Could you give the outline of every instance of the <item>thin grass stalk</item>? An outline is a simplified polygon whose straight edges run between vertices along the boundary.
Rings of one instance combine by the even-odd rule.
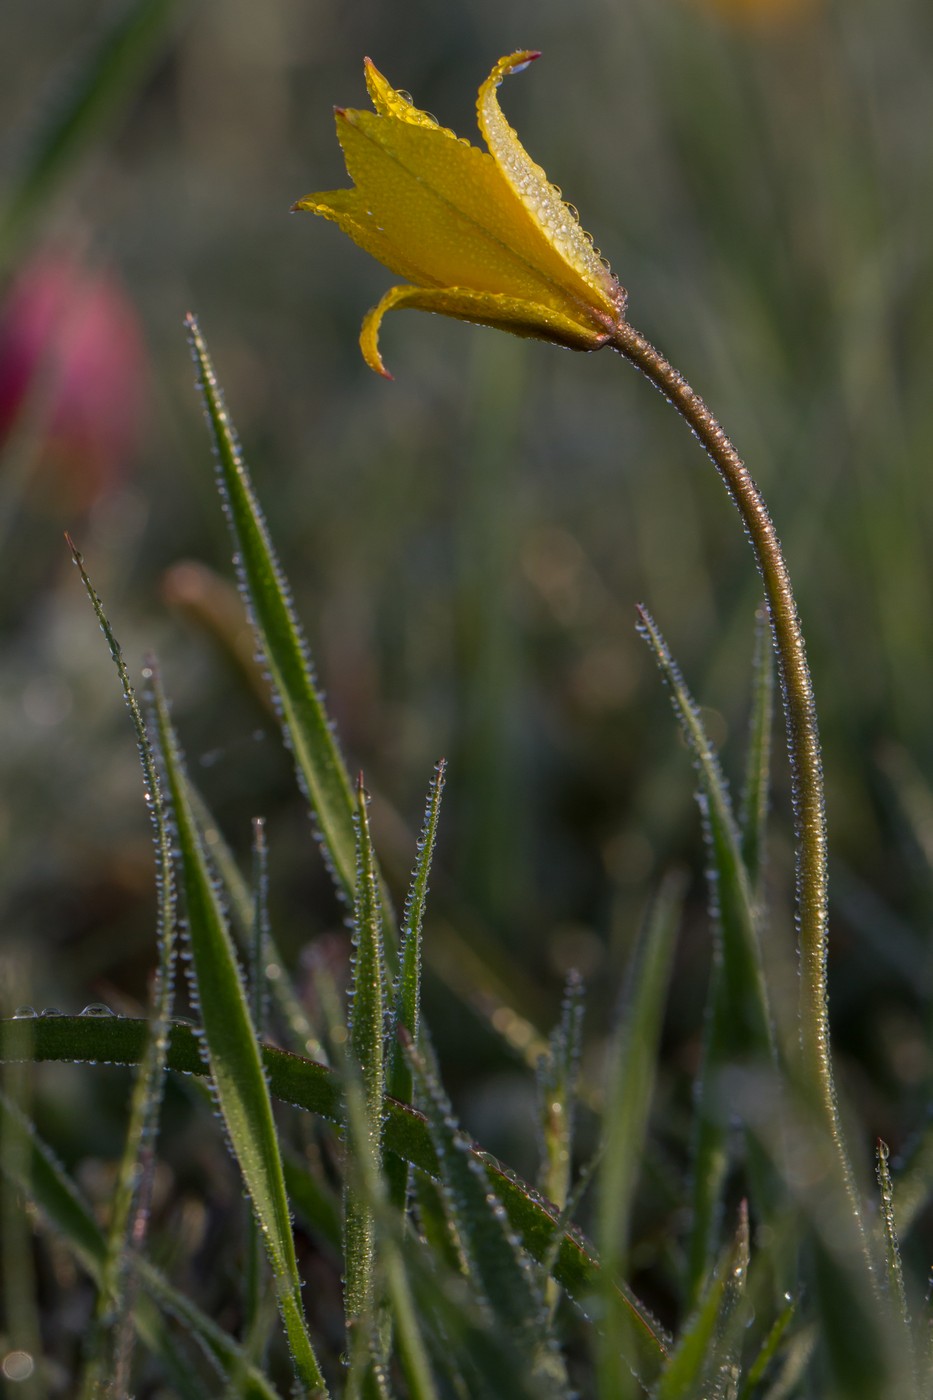
[[[667,359],[634,327],[624,322],[614,334],[611,345],[645,375],[675,408],[700,441],[716,467],[746,528],[762,578],[781,679],[792,782],[796,847],[797,922],[801,964],[800,1059],[803,1080],[820,1111],[859,1236],[868,1269],[873,1267],[858,1189],[842,1131],[832,1069],[827,1000],[828,855],[822,762],[814,693],[792,585],[780,542],[760,491],[726,433],[700,397]]]
[[[135,1332],[133,1322],[134,1297],[138,1282],[134,1263],[143,1251],[148,1226],[155,1166],[155,1146],[158,1133],[172,1015],[177,934],[175,884],[170,830],[164,792],[145,721],[133,688],[122,650],[80,555],[69,535],[65,536],[116,667],[135,732],[144,781],[144,797],[152,822],[156,854],[157,926],[158,961],[151,1000],[152,1011],[147,1048],[136,1079],[123,1155],[119,1168],[108,1237],[108,1248],[96,1310],[97,1345],[92,1350],[84,1384],[84,1394],[95,1395],[105,1373],[112,1372],[109,1388],[117,1396],[129,1387]],[[103,1341],[109,1327],[111,1340]]]

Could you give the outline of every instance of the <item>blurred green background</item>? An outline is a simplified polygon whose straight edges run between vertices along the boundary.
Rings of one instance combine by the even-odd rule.
[[[287,211],[300,195],[345,183],[331,107],[365,105],[363,54],[446,125],[475,140],[475,90],[500,54],[534,45],[544,58],[503,91],[503,105],[526,145],[573,202],[630,295],[630,316],[708,398],[762,484],[787,551],[808,639],[825,743],[833,869],[832,1007],[846,1094],[861,1107],[865,1128],[899,1145],[929,1099],[930,862],[932,857],[933,400],[933,12],[927,0],[846,0],[761,6],[661,0],[378,5],[371,0],[215,0],[150,6],[153,32],[134,81],[35,198],[14,204],[35,149],[119,8],[89,0],[7,0],[0,23],[2,286],[7,308],[38,258],[120,288],[141,336],[87,374],[116,414],[143,397],[137,446],[70,448],[67,423],[52,434],[54,371],[40,374],[3,444],[0,466],[0,841],[4,999],[76,1011],[92,1000],[138,1010],[155,957],[151,843],[131,732],[109,658],[61,536],[72,530],[136,675],[147,652],[157,653],[195,777],[233,848],[248,858],[250,816],[269,819],[273,928],[305,980],[319,955],[341,961],[347,941],[289,766],[253,670],[181,317],[198,312],[300,610],[347,758],[374,791],[376,835],[402,890],[433,762],[451,760],[434,907],[444,915],[427,1003],[447,1076],[471,1131],[524,1172],[533,1164],[532,1092],[503,999],[545,1033],[555,1018],[566,968],[579,965],[592,990],[588,1025],[595,1065],[644,904],[663,870],[678,860],[695,872],[667,1028],[672,1136],[697,1057],[710,939],[692,772],[652,659],[634,631],[636,600],[654,612],[739,783],[758,583],[742,532],[711,466],[664,403],[613,355],[582,356],[421,315],[389,318],[382,341],[394,384],[369,373],[356,346],[361,318],[393,278],[324,222]],[[791,820],[786,765],[778,734],[769,939],[792,954]]]

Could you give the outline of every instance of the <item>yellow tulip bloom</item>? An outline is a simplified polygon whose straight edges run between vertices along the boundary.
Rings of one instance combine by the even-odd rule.
[[[390,289],[365,318],[359,341],[369,367],[389,378],[378,349],[379,325],[388,309],[406,306],[496,327],[581,350],[593,350],[607,344],[624,320],[626,295],[583,230],[574,211],[524,149],[500,109],[496,92],[504,77],[525,68],[539,53],[523,50],[501,59],[478,92],[478,124],[489,154],[457,137],[391,87],[367,58],[364,73],[375,112],[336,108],[337,133],[354,187],[309,195],[292,206],[330,218],[359,245],[409,282]]]

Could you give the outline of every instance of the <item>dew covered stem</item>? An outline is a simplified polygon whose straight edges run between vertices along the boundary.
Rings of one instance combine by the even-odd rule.
[[[826,1122],[863,1248],[870,1266],[867,1238],[857,1186],[842,1134],[832,1070],[827,993],[828,871],[824,783],[814,692],[790,576],[778,537],[762,494],[734,446],[703,400],[662,354],[631,324],[623,322],[610,344],[646,376],[685,420],[715,465],[744,523],[762,578],[781,682],[792,783],[796,848],[797,921],[801,975],[800,1028],[800,1068],[808,1092]]]

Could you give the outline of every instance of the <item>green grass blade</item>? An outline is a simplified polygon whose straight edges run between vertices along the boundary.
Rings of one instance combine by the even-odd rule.
[[[442,759],[437,763],[429,790],[424,821],[418,845],[418,854],[404,910],[398,968],[393,994],[393,1009],[389,1043],[387,1084],[389,1095],[402,1102],[411,1103],[413,1090],[412,1075],[397,1032],[400,1025],[407,1031],[413,1043],[419,1043],[422,958],[422,933],[430,873],[436,840],[447,763]],[[397,1157],[388,1157],[386,1164],[391,1199],[400,1210],[405,1206],[408,1188],[408,1168]]]
[[[734,1366],[730,1358],[717,1343],[728,1330],[729,1316],[744,1290],[748,1266],[748,1221],[745,1213],[735,1242],[714,1272],[699,1306],[679,1337],[673,1353],[653,1394],[653,1400],[696,1400],[700,1397],[718,1397],[734,1394],[735,1385],[723,1386],[724,1374]]]
[[[666,876],[647,919],[633,962],[610,1061],[605,1099],[602,1151],[598,1179],[598,1244],[607,1276],[624,1274],[627,1261],[630,1212],[644,1147],[672,956],[683,897],[684,879],[679,872]],[[634,1380],[630,1363],[629,1318],[619,1296],[607,1286],[601,1300],[604,1312],[597,1358],[598,1394],[605,1397],[633,1394]]]
[[[888,1145],[879,1139],[876,1146],[876,1169],[880,1198],[880,1220],[883,1237],[884,1261],[887,1283],[887,1298],[893,1332],[896,1336],[896,1349],[900,1358],[905,1387],[909,1385],[908,1376],[913,1380],[912,1390],[914,1395],[918,1394],[916,1386],[917,1369],[910,1314],[895,1218],[894,1188],[890,1167],[890,1155]]]
[[[15,1157],[21,1165],[14,1182],[76,1258],[84,1270],[96,1282],[101,1282],[107,1259],[108,1242],[91,1209],[46,1145],[40,1140],[33,1126],[0,1094],[0,1138],[17,1146]],[[248,1361],[236,1343],[191,1302],[179,1293],[147,1259],[140,1255],[133,1261],[147,1294],[167,1316],[177,1318],[191,1338],[200,1347],[224,1376],[238,1374],[244,1366],[249,1388],[242,1392],[253,1400],[279,1400],[277,1391]],[[159,1317],[145,1298],[136,1300],[135,1319],[142,1339],[154,1354],[164,1358],[170,1340]],[[0,1163],[4,1170],[13,1158],[4,1156]]]
[[[438,1161],[444,1205],[458,1242],[463,1269],[482,1305],[513,1340],[520,1354],[525,1356],[531,1372],[539,1378],[544,1394],[559,1393],[557,1354],[548,1337],[544,1301],[535,1276],[512,1231],[502,1205],[464,1135],[456,1125],[449,1102],[432,1068],[411,1044],[406,1034],[402,1032],[420,1102],[424,1105],[428,1128]]]
[[[775,690],[775,672],[772,635],[766,611],[760,608],[756,615],[755,638],[752,668],[752,702],[744,783],[739,818],[742,854],[752,895],[757,897],[763,864],[764,840],[769,806]]]
[[[255,913],[254,896],[218,826],[200,794],[189,780],[188,790],[200,837],[223,888],[230,912],[232,925],[245,949],[249,946],[254,927]],[[268,928],[264,937],[268,956],[265,966],[265,981],[291,1045],[297,1052],[319,1060],[326,1060],[323,1048],[289,978],[286,965]]]
[[[404,909],[398,971],[394,988],[393,1029],[401,1026],[406,1029],[413,1043],[417,1045],[420,1021],[421,974],[422,962],[422,932],[430,873],[436,840],[446,772],[446,763],[443,759],[438,762],[430,785],[422,830],[418,845],[418,855]],[[393,1038],[389,1092],[403,1102],[411,1102],[412,1084],[411,1070],[397,1040]]]
[[[253,839],[253,906],[248,955],[248,981],[250,1014],[257,1038],[263,1037],[266,1032],[268,1013],[268,981],[266,969],[272,959],[268,906],[268,851],[264,818],[255,818],[252,823]],[[243,1274],[243,1302],[246,1334],[251,1355],[261,1362],[265,1353],[268,1337],[268,1329],[274,1319],[274,1311],[270,1313],[267,1297],[267,1264],[258,1221],[250,1210],[245,1224],[246,1240]]]
[[[0,1061],[93,1061],[100,1064],[137,1064],[143,1052],[147,1030],[145,1021],[123,1017],[102,1018],[65,1017],[0,1020]],[[262,1058],[271,1093],[279,1099],[339,1125],[343,1120],[340,1079],[331,1068],[271,1046],[262,1046]],[[559,1216],[526,1182],[481,1149],[472,1146],[471,1155],[480,1163],[524,1248],[539,1262],[550,1257]],[[424,1116],[409,1106],[387,1099],[385,1105],[384,1146],[433,1178],[438,1176],[438,1160]],[[572,1226],[565,1231],[553,1261],[553,1276],[570,1297],[584,1305],[602,1289],[600,1264],[584,1235]],[[669,1340],[661,1326],[628,1290],[619,1284],[620,1294],[631,1317],[637,1369],[647,1378],[655,1374],[669,1349]],[[201,1077],[208,1073],[193,1029],[177,1024],[173,1027],[168,1058],[170,1070]]]
[[[721,935],[721,952],[724,982],[723,993],[730,1006],[730,1022],[737,1051],[758,1053],[769,1059],[773,1057],[771,1023],[757,933],[755,907],[742,854],[741,842],[727,787],[717,757],[703,725],[698,708],[691,697],[661,633],[648,612],[639,607],[639,631],[651,649],[670,690],[673,706],[695,760],[700,784],[701,807],[714,880],[713,899],[717,925]]]
[[[34,134],[6,196],[0,219],[0,267],[4,266],[37,219],[42,208],[94,138],[120,110],[152,60],[178,7],[177,0],[123,0],[84,56],[78,69],[61,75],[57,91],[47,103],[43,121]]]
[[[103,1269],[96,1314],[98,1342],[91,1348],[84,1393],[94,1395],[106,1375],[117,1393],[128,1389],[133,1337],[133,1290],[136,1284],[131,1255],[141,1249],[147,1228],[172,1008],[177,937],[175,886],[170,833],[162,786],[149,737],[121,649],[79,553],[66,537],[114,662],[134,728],[143,774],[145,798],[153,825],[156,851],[157,927],[158,956],[148,1043],[135,1083],[126,1138],[114,1192],[106,1261]],[[107,1332],[112,1340],[105,1346]]]
[[[366,1293],[362,1301],[368,1311],[347,1312],[351,1370],[345,1394],[380,1394],[394,1331],[400,1361],[412,1400],[438,1400],[424,1338],[401,1255],[402,1239],[399,1216],[389,1205],[387,1182],[382,1171],[382,1100],[375,1124],[369,1089],[360,1068],[336,1034],[341,1028],[336,994],[327,979],[319,979],[318,990],[327,1019],[343,1089],[345,1136],[348,1144],[347,1163],[348,1196],[351,1188],[359,1217],[365,1208],[371,1224],[369,1278],[361,1280]],[[371,898],[370,919],[377,941],[380,936],[374,869],[370,868],[368,880]],[[361,792],[361,830],[367,833],[361,840],[361,865],[368,835],[364,798]],[[345,1267],[347,1288],[350,1292],[350,1260],[347,1256]],[[375,1264],[377,1247],[380,1273],[377,1281]]]
[[[365,1175],[370,1158],[377,1174],[381,1157],[385,1074],[386,1016],[386,977],[378,883],[368,816],[368,798],[360,780],[357,787],[357,813],[358,871],[354,910],[353,955],[349,1013],[349,1046],[352,1071],[362,1086],[365,1120],[354,1134],[346,1127],[352,1157],[345,1181],[345,1305],[348,1333],[364,1321],[372,1322],[375,1316],[376,1225],[370,1190],[366,1190]]]
[[[280,1308],[298,1379],[310,1394],[327,1394],[324,1381],[305,1322],[287,1198],[274,1120],[259,1045],[250,1019],[247,1000],[226,919],[197,829],[178,744],[171,726],[164,697],[156,689],[156,715],[159,740],[173,812],[187,916],[193,988],[203,1020],[203,1039],[219,1108],[266,1242]]]
[[[573,1148],[574,1116],[582,1046],[584,999],[583,983],[578,973],[572,972],[568,977],[559,1022],[549,1040],[549,1054],[538,1062],[538,1102],[541,1149],[540,1190],[562,1210],[567,1202],[570,1188]]]
[[[774,1063],[775,1050],[758,939],[755,903],[745,865],[741,841],[726,783],[697,708],[660,632],[647,610],[639,608],[639,631],[651,649],[670,691],[674,709],[694,758],[699,779],[699,798],[709,859],[711,901],[716,939],[695,1124],[693,1226],[688,1247],[686,1289],[690,1306],[696,1306],[705,1278],[715,1258],[719,1201],[727,1168],[726,1115],[718,1101],[717,1083],[724,1064],[737,1059]],[[756,1209],[767,1219],[775,1210],[773,1182],[763,1161],[749,1162],[756,1178]],[[749,1144],[750,1157],[757,1157],[754,1143]]]
[[[352,905],[356,868],[353,795],[351,785],[314,676],[307,645],[293,607],[289,589],[271,541],[196,317],[188,316],[187,326],[209,426],[214,440],[219,484],[234,540],[239,581],[275,693],[286,738],[293,754],[299,779],[314,815],[324,854],[339,893]]]

